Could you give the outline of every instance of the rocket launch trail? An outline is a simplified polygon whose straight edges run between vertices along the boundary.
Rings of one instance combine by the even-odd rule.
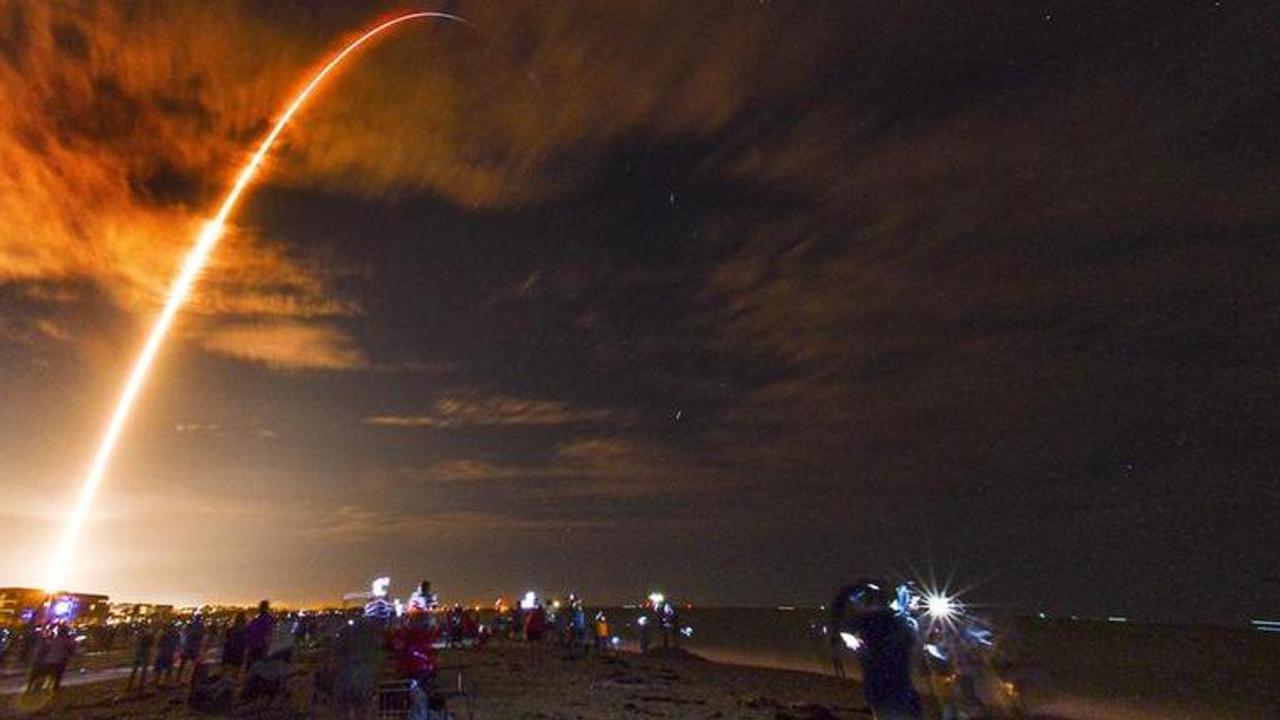
[[[172,284],[166,300],[129,374],[83,482],[77,502],[68,520],[45,577],[44,588],[50,592],[56,591],[63,582],[75,551],[77,542],[124,428],[156,358],[178,313],[185,303],[222,234],[227,220],[254,179],[274,144],[297,112],[306,104],[320,84],[361,47],[390,29],[412,20],[437,19],[470,24],[466,19],[451,14],[438,12],[412,12],[391,18],[371,28],[350,42],[328,60],[293,98],[267,135],[261,140],[252,156],[239,172],[213,218],[203,226]]]

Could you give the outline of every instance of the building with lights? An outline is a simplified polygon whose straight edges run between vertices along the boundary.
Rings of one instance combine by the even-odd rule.
[[[161,604],[135,603],[115,603],[110,606],[109,615],[112,622],[123,623],[149,622],[155,620],[166,620],[173,616],[174,610],[173,605]]]
[[[0,626],[22,624],[28,622],[47,606],[51,598],[46,591],[33,588],[9,587],[0,589]],[[59,592],[52,598],[54,607],[60,607],[79,624],[101,624],[106,622],[110,613],[109,596],[101,594],[74,592]]]

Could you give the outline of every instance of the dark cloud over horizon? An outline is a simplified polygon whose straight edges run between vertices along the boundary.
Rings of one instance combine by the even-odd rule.
[[[1019,607],[1206,619],[1262,612],[1280,593],[1277,454],[1280,342],[1280,220],[1276,18],[1267,8],[1213,2],[1073,7],[918,2],[845,4],[451,4],[476,25],[413,28],[374,47],[303,115],[242,214],[152,389],[117,475],[122,494],[173,481],[198,515],[203,498],[247,495],[291,508],[275,526],[280,549],[257,561],[244,554],[232,592],[318,597],[381,566],[418,574],[407,556],[427,557],[432,577],[477,597],[516,582],[565,583],[619,599],[655,581],[705,603],[812,602],[847,576],[929,562],[993,580],[979,592]],[[26,441],[32,416],[51,429],[73,416],[89,446],[97,416],[55,410],[65,394],[109,397],[121,355],[166,284],[192,226],[302,71],[347,33],[378,15],[336,3],[44,4],[0,4],[0,99],[8,109],[0,129],[0,360],[14,379],[68,373],[79,389],[5,383],[14,400],[0,414],[0,461],[27,489],[63,470]],[[180,443],[147,443],[176,426],[271,428],[271,439],[227,455],[247,434],[184,433]],[[132,576],[119,587],[179,595],[196,577],[163,563],[154,580]],[[319,569],[307,547],[342,561]],[[219,575],[194,593],[217,596]]]

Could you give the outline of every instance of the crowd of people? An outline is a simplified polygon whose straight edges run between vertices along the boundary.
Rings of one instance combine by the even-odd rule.
[[[66,623],[50,623],[33,630],[26,638],[28,645],[26,649],[30,654],[29,669],[26,689],[28,693],[43,689],[59,690],[69,661],[76,652],[77,644],[73,629]]]
[[[581,598],[571,593],[563,604],[529,596],[513,606],[500,603],[482,616],[478,608],[438,606],[426,582],[406,606],[385,596],[385,586],[375,585],[364,608],[315,614],[275,612],[266,599],[253,611],[188,614],[121,623],[74,626],[72,619],[34,623],[19,633],[7,631],[1,652],[11,649],[20,634],[23,646],[17,654],[28,669],[27,692],[58,692],[69,662],[79,647],[124,657],[129,671],[124,687],[126,694],[186,687],[191,707],[206,712],[226,712],[238,705],[259,701],[270,703],[287,692],[286,683],[299,651],[307,651],[314,677],[311,704],[325,704],[344,717],[365,717],[383,682],[398,682],[434,706],[440,705],[438,652],[445,648],[480,648],[490,642],[557,643],[570,659],[612,653],[620,643],[604,610],[589,611]],[[645,605],[638,624],[644,649],[648,649],[650,629],[663,634],[662,646],[675,647],[678,614],[673,604],[662,602]]]

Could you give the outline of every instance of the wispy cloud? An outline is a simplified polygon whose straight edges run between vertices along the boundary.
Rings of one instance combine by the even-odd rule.
[[[193,435],[218,434],[222,429],[222,425],[215,423],[205,423],[191,422],[189,423],[179,423],[174,426],[174,431],[179,434]]]
[[[180,435],[191,437],[223,437],[229,434],[251,436],[257,440],[261,441],[277,439],[279,435],[275,430],[262,426],[233,426],[229,427],[219,423],[189,421],[174,424],[174,432]]]
[[[306,323],[295,321],[253,323],[233,323],[216,327],[200,335],[199,340],[200,346],[211,352],[237,359],[264,364],[270,367],[291,370],[352,370],[366,368],[368,362],[360,348],[340,329],[324,323]]]
[[[61,323],[53,319],[45,317],[19,318],[6,318],[0,317],[0,339],[20,345],[34,345],[42,341],[52,341],[56,343],[66,342],[72,340],[71,332]]]
[[[478,533],[499,530],[506,532],[528,532],[561,531],[567,528],[598,527],[599,523],[588,521],[567,521],[557,518],[533,519],[501,514],[469,511],[422,512],[380,511],[357,505],[345,505],[337,508],[301,532],[304,536],[315,538],[334,538],[352,541],[364,541],[390,537],[414,537],[442,530],[454,533]]]
[[[566,469],[554,466],[520,465],[495,463],[471,459],[452,459],[438,462],[427,467],[419,469],[407,469],[401,473],[417,481],[429,483],[470,483],[501,480],[509,480],[560,477],[571,475]]]
[[[613,498],[712,492],[724,487],[729,478],[723,470],[694,456],[676,451],[640,437],[577,437],[559,446],[551,457],[542,462],[515,464],[464,458],[443,460],[422,468],[401,468],[398,476],[416,482],[465,485],[492,484],[501,486],[506,494],[533,497]]]
[[[555,464],[563,473],[581,478],[580,482],[567,488],[569,492],[585,495],[624,497],[629,496],[680,495],[714,492],[724,487],[731,478],[719,467],[708,462],[705,456],[683,452],[644,438],[614,436],[577,438],[561,446],[557,452]]]
[[[377,415],[364,418],[364,424],[383,427],[453,428],[487,426],[553,426],[608,421],[614,416],[611,411],[599,409],[577,409],[558,401],[527,399],[498,395],[485,398],[450,397],[437,400],[432,413],[405,415]]]

